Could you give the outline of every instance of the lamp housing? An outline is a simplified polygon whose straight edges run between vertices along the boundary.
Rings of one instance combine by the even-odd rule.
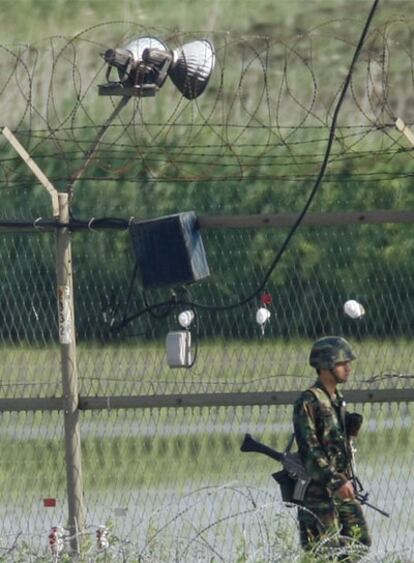
[[[141,37],[130,42],[124,48],[108,49],[101,55],[108,65],[106,75],[107,83],[98,86],[100,95],[137,97],[154,96],[163,85],[168,75],[184,97],[191,100],[196,98],[204,92],[214,68],[215,64],[215,55],[213,45],[206,39],[193,41],[173,50],[168,49],[164,42],[154,37]],[[112,69],[116,69],[118,74],[118,80],[110,80]]]

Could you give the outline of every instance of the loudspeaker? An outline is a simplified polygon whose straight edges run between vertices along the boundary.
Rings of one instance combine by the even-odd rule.
[[[129,227],[135,256],[140,268],[143,287],[146,289],[167,286],[172,286],[196,282],[208,277],[210,273],[196,214],[192,210],[151,220],[142,221],[136,220],[132,221]]]

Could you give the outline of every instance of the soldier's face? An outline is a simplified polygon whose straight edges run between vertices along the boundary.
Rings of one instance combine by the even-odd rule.
[[[339,383],[343,383],[346,382],[351,372],[351,363],[348,361],[343,361],[345,362],[340,362],[336,364],[335,369],[335,374],[337,379]]]

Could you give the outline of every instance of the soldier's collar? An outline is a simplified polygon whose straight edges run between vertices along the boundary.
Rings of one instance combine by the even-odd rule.
[[[332,402],[337,402],[340,406],[343,402],[343,396],[341,392],[336,387],[335,394],[335,398],[332,397],[320,379],[318,378],[315,383],[314,386],[319,388],[325,392],[325,393]]]

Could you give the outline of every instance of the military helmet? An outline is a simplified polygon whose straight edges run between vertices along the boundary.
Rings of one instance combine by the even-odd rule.
[[[351,346],[344,338],[337,336],[328,336],[316,340],[312,346],[309,359],[310,365],[316,369],[333,369],[335,365],[341,362],[350,361],[354,360],[356,357],[352,350]]]

